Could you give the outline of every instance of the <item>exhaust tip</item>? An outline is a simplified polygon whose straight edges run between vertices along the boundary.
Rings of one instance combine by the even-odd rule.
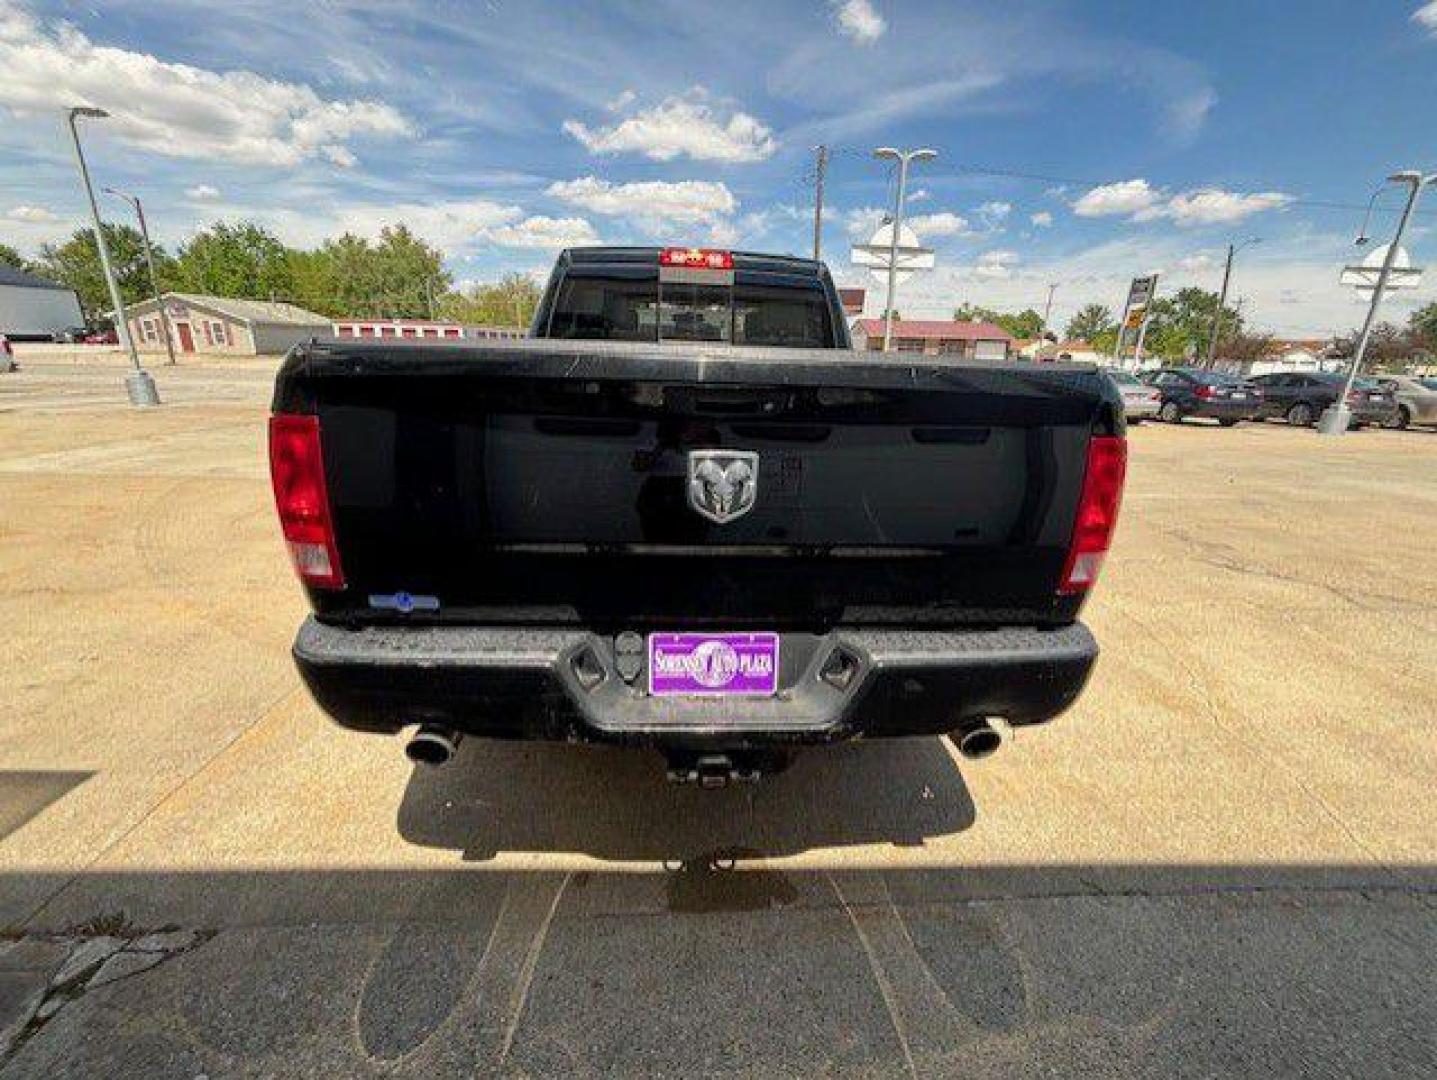
[[[1000,734],[985,721],[963,728],[954,736],[954,740],[961,754],[969,760],[979,760],[991,756],[999,749],[1002,739]]]
[[[448,729],[426,725],[421,727],[405,746],[405,753],[409,760],[417,764],[435,767],[443,765],[450,761],[456,752],[461,737],[458,733]]]

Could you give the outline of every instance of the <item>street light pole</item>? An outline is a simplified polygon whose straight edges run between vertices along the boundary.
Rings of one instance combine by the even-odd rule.
[[[141,233],[153,300],[155,300],[164,330],[165,341],[168,357],[168,364],[172,366],[177,363],[173,345],[170,320],[160,294],[152,251],[142,204],[138,196],[111,188],[105,187],[105,192],[124,199],[132,205],[136,212]]]
[[[134,369],[126,378],[125,385],[131,403],[138,407],[158,405],[160,401],[153,379],[142,367],[129,328],[120,291],[110,259],[99,210],[82,150],[76,121],[79,117],[101,119],[110,115],[102,109],[81,106],[68,109],[67,118],[77,163],[90,208],[99,256],[113,307],[118,338],[128,353]]]
[[[1326,435],[1339,435],[1345,433],[1351,422],[1351,411],[1347,403],[1363,360],[1403,237],[1418,202],[1422,189],[1437,180],[1437,174],[1424,175],[1418,171],[1409,170],[1394,174],[1388,178],[1388,182],[1409,184],[1408,198],[1394,236],[1388,247],[1375,285],[1371,302],[1342,391],[1336,401],[1323,412],[1318,424],[1318,433]]]
[[[1212,320],[1206,352],[1205,368],[1210,370],[1214,367],[1216,346],[1220,335],[1221,325],[1228,293],[1234,256],[1236,252],[1247,246],[1261,242],[1259,238],[1253,237],[1240,244],[1229,243],[1219,301]]]
[[[1060,283],[1055,282],[1048,284],[1048,291],[1043,318],[1043,323],[1042,332],[1046,335],[1049,331],[1049,322],[1054,295]]]
[[[903,151],[889,147],[880,147],[874,151],[874,158],[895,160],[900,164],[894,212],[892,217],[888,272],[883,352],[891,351],[892,333],[896,295],[897,252],[906,196],[907,173],[910,162],[931,159],[937,156],[936,151],[926,148]]]

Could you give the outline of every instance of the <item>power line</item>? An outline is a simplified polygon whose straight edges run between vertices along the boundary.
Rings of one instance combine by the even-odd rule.
[[[1110,178],[1076,177],[1010,168],[1001,168],[978,164],[961,164],[930,170],[929,176],[948,176],[971,175],[1062,185],[1071,185],[1091,188],[1104,186],[1117,182]],[[1325,209],[1364,212],[1370,204],[1313,198],[1291,198],[1284,205]],[[856,148],[830,147],[830,155],[848,155],[860,153]],[[1189,190],[1217,189],[1220,185],[1204,183],[1192,183],[1184,186]],[[1373,211],[1394,214],[1400,212],[1401,207],[1377,208]],[[1437,210],[1418,211],[1419,216],[1437,216]]]

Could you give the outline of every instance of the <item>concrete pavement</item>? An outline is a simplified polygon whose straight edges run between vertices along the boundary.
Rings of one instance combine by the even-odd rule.
[[[1437,435],[1370,431],[1331,441],[1276,425],[1140,427],[1131,434],[1132,473],[1119,540],[1088,618],[1105,649],[1093,686],[1068,717],[1016,735],[994,759],[959,765],[944,742],[919,740],[816,752],[758,788],[709,793],[666,787],[656,760],[606,749],[470,744],[450,769],[414,773],[393,742],[347,734],[326,723],[297,684],[286,650],[303,610],[271,520],[262,424],[272,364],[157,368],[164,408],[130,411],[111,365],[32,364],[0,381],[0,598],[10,616],[0,637],[0,896],[1,1075],[778,1074],[1421,1075],[1437,1063],[1434,946],[1437,580],[1424,573],[1437,539]],[[139,945],[162,927],[188,933],[184,947],[155,953]]]

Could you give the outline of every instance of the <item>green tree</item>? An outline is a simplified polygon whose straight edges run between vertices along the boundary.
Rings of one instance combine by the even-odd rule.
[[[1111,336],[1115,334],[1116,322],[1110,309],[1101,304],[1091,303],[1079,310],[1068,323],[1064,333],[1068,340],[1081,340],[1096,345],[1097,339],[1106,335]]]
[[[440,314],[456,322],[473,323],[483,326],[528,326],[539,304],[540,289],[533,279],[522,274],[509,274],[493,285],[472,285],[465,289],[445,294],[439,305]]]
[[[1091,347],[1101,355],[1111,356],[1117,346],[1118,332],[1115,324],[1108,328],[1086,338]]]
[[[1432,302],[1412,313],[1409,322],[1409,329],[1419,347],[1429,352],[1437,352],[1437,302]]]
[[[218,222],[196,235],[181,248],[173,270],[176,286],[183,291],[228,297],[262,299],[287,296],[293,288],[288,249],[273,233],[252,222],[227,223]]]
[[[1204,354],[1211,331],[1213,315],[1218,306],[1218,294],[1196,287],[1186,287],[1172,297],[1153,300],[1148,309],[1148,325],[1144,340],[1144,352],[1149,355],[1173,361]],[[1221,333],[1224,337],[1241,337],[1245,328],[1238,310],[1229,307],[1224,309]]]
[[[1224,332],[1219,345],[1218,354],[1223,359],[1242,361],[1254,361],[1266,358],[1273,351],[1274,337],[1269,333],[1255,333],[1243,332],[1232,334]]]
[[[0,266],[8,266],[17,269],[27,269],[28,263],[15,248],[0,242]]]
[[[1014,337],[1021,339],[1036,339],[1043,332],[1043,323],[1042,316],[1030,307],[1016,314],[1001,313],[985,307],[964,303],[955,308],[953,317],[955,321],[977,321],[988,322],[998,326]]]
[[[380,318],[424,318],[438,313],[440,301],[450,289],[451,277],[444,268],[442,254],[401,224],[382,228],[377,244],[349,233],[327,241],[314,252],[291,253],[289,261],[295,302],[328,315]]]
[[[92,230],[81,228],[63,243],[43,245],[33,267],[36,273],[75,290],[87,319],[94,321],[112,307]],[[123,300],[127,305],[150,296],[149,280],[141,234],[129,225],[104,224],[107,246]],[[157,269],[163,276],[171,262],[161,248],[155,248]]]

